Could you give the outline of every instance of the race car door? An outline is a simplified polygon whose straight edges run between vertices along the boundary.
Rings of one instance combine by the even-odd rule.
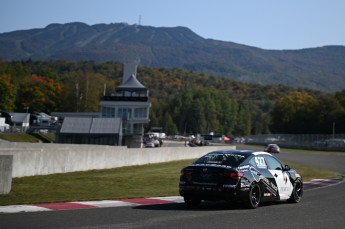
[[[264,156],[267,162],[268,169],[275,179],[277,184],[278,188],[279,195],[281,200],[285,200],[289,198],[292,192],[293,188],[292,184],[289,178],[289,174],[285,171],[283,169],[283,165],[275,158],[271,156],[267,155]]]

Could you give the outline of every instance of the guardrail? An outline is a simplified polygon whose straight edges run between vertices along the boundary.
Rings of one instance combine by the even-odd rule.
[[[245,144],[255,144],[264,145],[273,143],[277,144],[282,147],[290,148],[309,149],[313,150],[330,151],[345,151],[345,134],[338,134],[332,135],[334,134],[327,135],[315,134],[307,135],[301,134],[297,135],[285,134],[271,134],[267,135],[254,135],[246,137]]]

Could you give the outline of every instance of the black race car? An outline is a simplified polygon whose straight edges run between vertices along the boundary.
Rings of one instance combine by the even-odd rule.
[[[242,150],[222,150],[208,153],[197,160],[189,166],[182,169],[180,178],[179,187],[180,195],[184,197],[185,204],[190,207],[195,207],[199,205],[202,200],[225,200],[231,203],[242,203],[249,208],[257,208],[261,202],[266,201],[285,200],[293,203],[297,203],[301,200],[303,193],[303,185],[301,176],[287,165],[283,165],[276,157],[266,152],[261,152]]]

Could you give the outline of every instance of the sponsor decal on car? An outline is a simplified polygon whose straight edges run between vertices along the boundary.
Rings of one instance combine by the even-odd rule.
[[[238,167],[238,169],[244,171],[248,171],[250,167],[250,165],[243,165],[245,166]]]
[[[189,166],[198,167],[205,167],[203,166],[212,167],[227,168],[232,168],[232,166],[219,164],[193,164]]]
[[[288,187],[280,187],[280,192],[289,192],[290,190],[290,188]]]
[[[250,167],[249,171],[250,171],[252,175],[256,182],[260,182],[260,180],[275,197],[277,194],[278,189],[276,185],[271,182],[265,177],[257,171],[254,167]]]
[[[235,185],[225,184],[224,183],[223,188],[234,188],[237,186]]]
[[[288,173],[284,172],[283,171],[283,175],[285,183],[285,185],[288,181],[288,177],[289,177]]]

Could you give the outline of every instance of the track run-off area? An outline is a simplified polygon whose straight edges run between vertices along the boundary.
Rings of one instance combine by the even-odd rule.
[[[222,202],[206,202],[196,209],[188,209],[184,204],[182,198],[178,196],[168,197],[159,197],[121,200],[112,200],[77,202],[44,204],[28,205],[0,206],[0,228],[84,228],[173,228],[266,228],[270,227],[279,228],[345,228],[344,212],[345,208],[345,183],[343,179],[317,179],[309,181],[304,181],[304,195],[302,201],[297,204],[290,204],[283,202],[265,203],[256,209],[247,209],[239,207],[232,207]],[[281,160],[334,171],[345,174],[345,154],[334,154],[286,153],[282,152],[276,156]]]
[[[36,204],[30,205],[20,205],[0,206],[0,213],[15,213],[26,212],[49,211],[66,210],[87,209],[109,207],[129,207],[145,205],[171,204],[176,203],[183,203],[184,201],[182,197],[178,196],[173,196],[169,197],[163,197],[141,198],[114,200],[88,201],[78,202],[51,203]],[[312,179],[314,180],[304,182],[304,190],[310,190],[310,189],[326,187],[330,185],[334,185],[344,180],[340,179]]]

